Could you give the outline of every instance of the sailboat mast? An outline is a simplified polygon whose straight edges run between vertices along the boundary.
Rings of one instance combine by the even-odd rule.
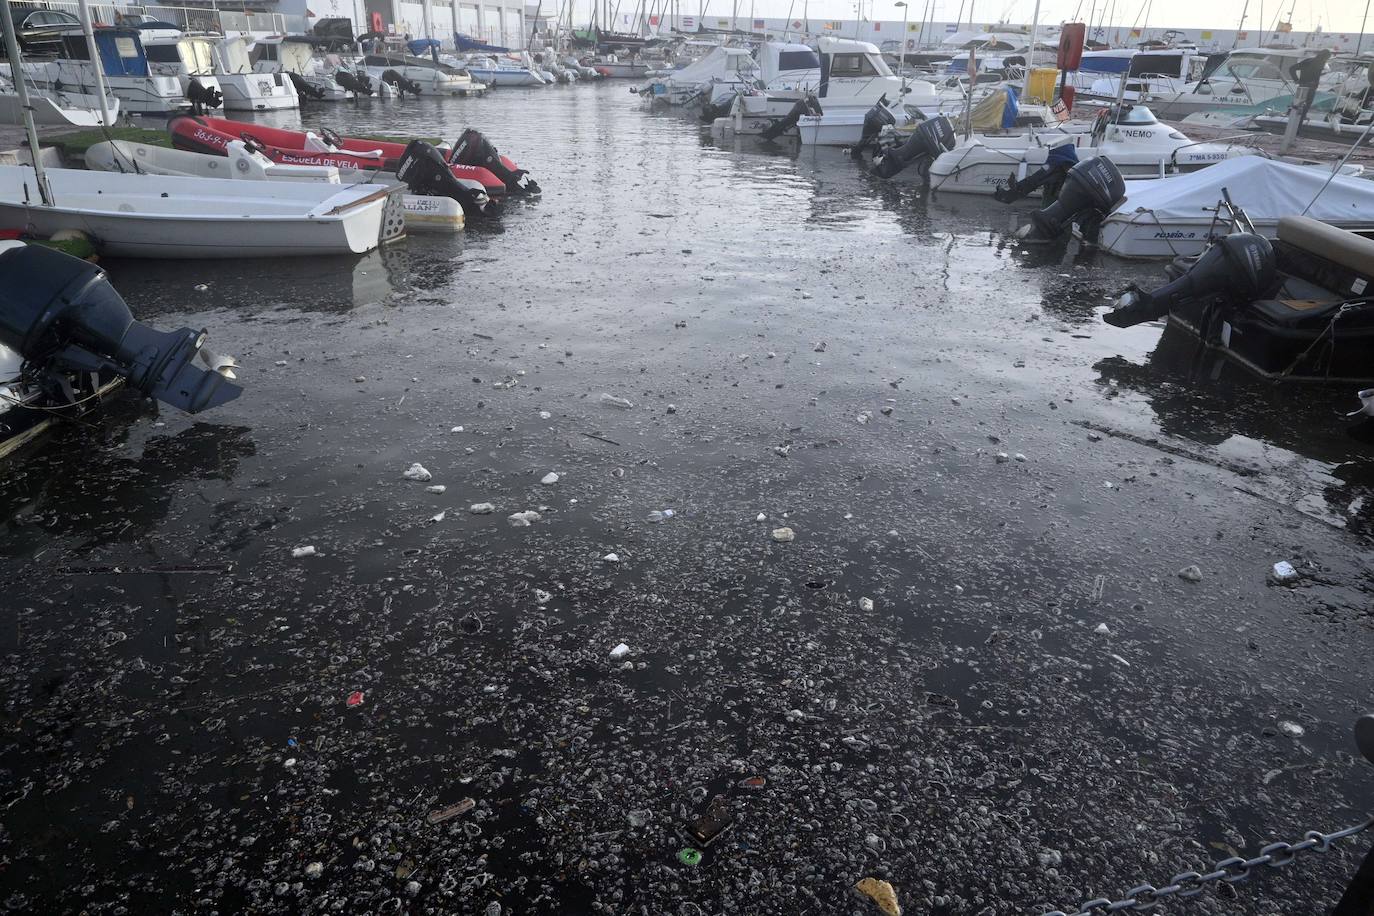
[[[1354,54],[1358,57],[1360,53],[1361,49],[1370,8],[1370,0],[1366,0],[1366,4],[1362,21],[1360,35],[1357,41],[1357,47]]]
[[[15,29],[9,0],[0,0],[0,26],[3,30],[3,37],[18,100],[22,112],[39,192],[43,205],[52,206],[53,202],[45,171],[42,165],[38,138],[23,72],[21,55],[15,35]],[[92,63],[99,66],[98,60]]]
[[[103,125],[107,127],[114,127],[113,120],[109,110],[106,85],[104,79],[103,64],[95,42],[89,8],[88,0],[79,0],[79,14],[88,52],[95,74],[95,79]]]
[[[1242,11],[1236,34],[1233,40],[1232,49],[1235,49],[1240,39],[1240,34],[1244,27],[1244,23],[1247,17],[1248,7],[1249,0],[1245,0]]]

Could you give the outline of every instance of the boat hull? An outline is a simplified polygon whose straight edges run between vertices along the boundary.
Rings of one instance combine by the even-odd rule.
[[[247,73],[243,74],[216,75],[224,97],[223,106],[226,111],[259,111],[295,109],[299,107],[299,99],[291,82],[281,74]]]
[[[260,182],[52,169],[46,172],[57,206],[41,205],[33,169],[27,166],[0,166],[0,226],[44,237],[72,229],[90,235],[101,253],[114,256],[177,259],[310,256],[365,253],[405,231],[399,189],[368,185],[347,189],[307,182]]]
[[[345,139],[343,150],[319,152],[305,150],[305,133],[209,117],[186,116],[174,119],[169,125],[174,147],[193,152],[227,155],[229,141],[242,139],[245,133],[263,143],[269,158],[281,164],[331,166],[344,170],[354,170],[394,172],[405,149],[405,144],[380,141]],[[507,192],[506,184],[487,168],[453,165],[450,169],[457,178],[479,181],[491,196],[501,196]],[[507,167],[514,169],[514,164],[506,161]]]

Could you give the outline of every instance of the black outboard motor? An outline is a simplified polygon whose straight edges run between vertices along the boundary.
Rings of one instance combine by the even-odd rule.
[[[1085,237],[1094,238],[1101,221],[1125,195],[1125,184],[1119,169],[1107,157],[1097,157],[1079,163],[1068,171],[1058,198],[1046,207],[1031,214],[1031,226],[1022,232],[1044,241],[1055,238],[1068,228],[1076,217],[1083,215],[1083,232]]]
[[[824,113],[815,94],[807,93],[804,98],[795,103],[786,116],[770,124],[761,134],[761,138],[765,141],[771,142],[796,127],[802,116],[819,116]]]
[[[1003,203],[1010,204],[1030,194],[1044,186],[1044,198],[1051,201],[1057,198],[1059,192],[1069,171],[1079,162],[1074,144],[1070,141],[1051,148],[1047,155],[1047,160],[1044,166],[1019,181],[1016,180],[1013,172],[1006,187],[998,187],[994,192],[995,199]]]
[[[1249,233],[1233,233],[1220,239],[1200,255],[1194,264],[1176,280],[1152,292],[1146,292],[1133,288],[1118,299],[1115,309],[1103,317],[1106,322],[1118,327],[1127,327],[1164,317],[1176,306],[1214,295],[1229,304],[1238,305],[1258,299],[1274,287],[1277,279],[1273,249],[1269,241],[1261,236]]]
[[[859,143],[849,151],[850,156],[860,157],[865,149],[878,150],[878,139],[884,127],[895,125],[896,119],[888,107],[885,93],[865,114],[862,124],[861,137]]]
[[[953,125],[947,116],[941,115],[918,124],[911,137],[901,146],[874,158],[872,172],[882,178],[891,178],[910,165],[916,165],[923,178],[927,177],[930,164],[942,153],[954,148],[956,141]]]
[[[354,93],[356,97],[369,96],[373,95],[374,91],[371,79],[364,74],[351,72],[343,69],[335,70],[334,77],[335,81],[343,88]]]
[[[92,264],[46,247],[21,245],[0,252],[0,342],[19,353],[29,365],[42,372],[107,372],[123,377],[132,389],[192,414],[236,399],[243,389],[231,382],[233,361],[217,357],[203,347],[208,332],[185,329],[161,333],[134,319],[128,306],[109,283],[104,272]],[[210,369],[201,368],[192,362],[197,355]]]
[[[207,111],[220,107],[223,102],[222,92],[215,88],[207,87],[196,79],[190,79],[185,93],[188,101],[192,103],[192,115],[204,115]]]
[[[541,193],[540,187],[525,170],[508,168],[497,150],[480,131],[473,128],[465,128],[455,144],[449,158],[450,164],[487,168],[505,184],[508,193],[536,195]]]
[[[498,202],[491,200],[485,191],[465,184],[454,175],[441,153],[431,145],[419,140],[412,140],[405,149],[397,165],[396,174],[412,193],[423,196],[449,197],[459,202],[467,219],[492,219],[498,216],[501,208]]]
[[[301,75],[294,72],[288,71],[287,75],[294,87],[299,97],[320,100],[324,98],[326,94],[324,89],[315,86],[306,81]]]
[[[381,78],[385,82],[395,87],[402,99],[407,92],[414,96],[418,97],[422,90],[418,83],[405,77],[393,68],[384,71]]]

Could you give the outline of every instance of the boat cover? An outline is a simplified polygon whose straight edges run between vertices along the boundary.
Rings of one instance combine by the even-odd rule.
[[[702,59],[671,73],[667,80],[677,86],[690,86],[706,84],[715,79],[730,80],[739,72],[751,72],[756,68],[756,64],[747,49],[725,47],[721,46],[714,49]]]
[[[1126,181],[1127,196],[1111,216],[1115,218],[1128,217],[1137,212],[1151,213],[1160,224],[1206,218],[1222,197],[1223,188],[1229,190],[1232,201],[1257,222],[1274,222],[1283,216],[1303,214],[1328,223],[1374,225],[1374,180],[1336,175],[1333,179],[1329,169],[1292,164],[1257,156],[1244,156],[1226,160],[1194,172],[1162,179]]]
[[[512,49],[505,47],[492,45],[466,35],[454,32],[455,49],[460,53],[467,52],[507,53]]]

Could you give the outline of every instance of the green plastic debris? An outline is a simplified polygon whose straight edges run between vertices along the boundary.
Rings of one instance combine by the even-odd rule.
[[[701,851],[691,847],[682,848],[678,853],[678,858],[681,863],[690,866],[696,866],[702,861],[702,855]]]

